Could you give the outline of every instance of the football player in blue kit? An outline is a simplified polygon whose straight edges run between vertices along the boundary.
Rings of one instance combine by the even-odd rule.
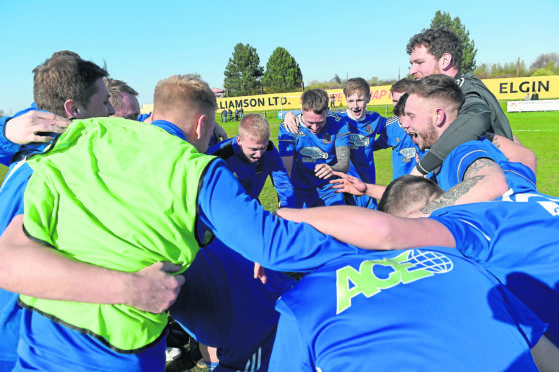
[[[244,370],[249,371],[267,371],[275,335],[279,315],[274,309],[276,301],[281,295],[295,285],[296,281],[285,274],[271,270],[266,270],[266,283],[262,283],[253,277],[253,263],[227,247],[217,239],[199,252],[191,265],[182,275],[186,278],[174,305],[170,309],[171,315],[201,344],[217,349],[217,361],[210,357],[210,361],[217,364],[214,371]]]
[[[182,206],[192,211],[187,218],[181,217],[181,223],[192,224],[194,230],[187,228],[188,234],[163,234],[168,239],[194,239],[199,243],[178,250],[180,254],[197,251],[214,229],[217,237],[229,246],[239,250],[247,259],[259,261],[266,267],[289,271],[311,270],[344,253],[355,253],[358,249],[347,246],[319,233],[307,225],[290,224],[267,212],[245,193],[240,184],[226,168],[225,163],[193,152],[192,156],[209,163],[204,167],[175,167],[173,163],[142,161],[138,163],[144,170],[148,163],[154,172],[165,172],[167,176],[176,177],[178,172],[198,173],[200,177],[188,178],[188,185],[199,193],[189,194],[190,200],[186,204],[180,194],[174,208],[167,208],[167,203],[151,203],[146,209],[148,218],[153,220],[142,229],[143,237],[147,231],[154,231],[158,239],[163,239],[162,228],[172,227],[159,217]],[[71,370],[79,364],[101,369],[107,366],[136,370],[152,365],[156,369],[162,367],[164,344],[160,330],[160,315],[141,312],[143,318],[134,320],[122,312],[114,312],[111,319],[101,316],[90,322],[80,322],[79,329],[67,327],[59,318],[75,318],[75,312],[62,311],[73,305],[89,309],[99,306],[95,304],[50,303],[26,296],[27,307],[24,311],[24,329],[19,349],[20,367],[31,364],[39,366],[57,365]],[[78,134],[81,142],[86,138],[81,128],[87,127],[94,131],[96,127],[106,125],[111,131],[100,129],[105,135],[118,136],[123,140],[109,143],[127,143],[122,147],[110,147],[116,151],[125,151],[135,145],[145,149],[143,156],[154,158],[152,153],[145,153],[151,147],[139,142],[137,137],[129,138],[132,132],[153,144],[154,138],[161,139],[159,157],[173,157],[174,161],[186,161],[182,157],[171,156],[170,151],[191,148],[184,140],[191,142],[201,151],[205,151],[213,127],[215,98],[206,84],[191,76],[174,76],[161,82],[161,90],[155,99],[166,103],[154,112],[154,124],[150,126],[131,125],[127,120],[114,118],[74,122],[73,130],[66,132],[64,139]],[[68,198],[57,188],[42,189],[44,185],[36,172],[32,178],[33,186],[41,189],[29,193],[25,205],[33,212],[24,214],[26,230],[35,236],[43,235],[42,240],[62,236],[42,230],[48,227],[33,218],[44,211],[51,216],[55,205],[44,199],[43,195],[59,196],[70,203],[81,218],[91,219],[91,229],[104,229],[105,224],[96,224],[99,219],[112,218],[115,211],[135,214],[126,221],[140,221],[137,209],[102,208],[93,215],[88,211],[79,212],[81,203],[92,199],[97,209],[101,199],[110,202],[111,198],[95,197],[87,189],[95,182],[83,182],[85,170],[81,167],[73,168],[72,158],[56,157],[62,162],[52,169],[57,175],[61,165],[79,172],[65,171],[64,180],[74,176],[83,183],[74,190],[81,196]],[[24,235],[21,218],[9,225],[9,233],[2,236],[0,252],[8,251],[15,241],[26,248],[35,245]],[[124,317],[126,322],[138,322],[149,325],[150,334],[156,336],[153,342],[147,343],[142,331],[134,326],[128,327],[130,333],[114,332],[115,327],[99,327],[103,322],[110,322],[117,327],[123,327],[123,322],[115,322],[116,317]],[[151,197],[171,197],[175,194],[147,192],[142,188],[132,189],[147,193],[146,198],[138,198],[123,188],[112,192],[120,192],[119,200],[132,197],[141,207]],[[183,84],[196,86],[174,100],[185,100],[190,104],[170,102],[167,98]],[[40,303],[44,306],[56,306],[57,319],[44,317],[41,313],[31,310]],[[134,177],[120,173],[130,169],[129,161],[121,160],[129,165],[119,168],[120,172],[112,172],[113,178],[133,182]],[[97,142],[95,134],[88,132],[88,143],[79,142],[88,149],[92,146],[104,146],[108,142]],[[198,102],[189,97],[193,89],[203,89],[205,101]],[[100,260],[117,253],[111,243],[103,255],[95,254]],[[88,249],[101,250],[96,239],[84,241]],[[83,332],[83,327],[93,327],[101,333],[91,337]],[[61,235],[84,234],[87,230],[71,229]],[[115,350],[130,346],[125,343],[132,344],[134,352],[120,353]],[[20,285],[1,276],[2,285]],[[110,160],[104,164],[114,167],[116,157],[107,156]],[[149,244],[152,249],[166,249],[164,244]],[[169,187],[160,177],[150,177],[149,182],[162,182]],[[108,342],[118,343],[113,349],[107,346]],[[70,226],[62,223],[55,226],[63,229]],[[124,263],[136,265],[136,261],[127,259]],[[231,224],[233,220],[245,221],[241,224]],[[154,213],[154,207],[162,208],[160,213]],[[69,245],[65,246],[69,249],[84,249]],[[156,317],[158,322],[144,321]],[[118,244],[129,244],[118,238]],[[252,244],[245,244],[248,236]],[[114,232],[108,235],[109,239],[115,236]],[[68,348],[69,342],[77,347]],[[65,221],[73,224],[74,218]],[[55,154],[56,147],[48,153]],[[95,192],[104,192],[102,187]],[[80,199],[79,205],[72,203]],[[172,123],[177,122],[183,129]],[[104,309],[114,309],[100,305]],[[231,207],[224,210],[223,205]],[[63,146],[60,139],[57,144]]]
[[[451,206],[434,211],[429,218],[402,218],[410,216],[444,192],[428,179],[408,175],[393,181],[387,188],[379,205],[379,212],[364,211],[354,208],[334,209],[330,208],[311,211],[281,210],[277,214],[296,221],[310,223],[321,231],[332,235],[338,239],[363,248],[379,250],[412,248],[424,246],[437,245],[455,248],[466,257],[479,264],[489,271],[534,312],[540,319],[549,324],[546,335],[551,342],[559,347],[559,274],[556,268],[559,263],[559,252],[556,248],[559,243],[559,198],[536,193],[515,193],[511,190],[504,194],[500,199],[488,202]]]
[[[502,152],[495,147],[489,140],[483,138],[464,143],[455,148],[444,161],[441,167],[433,172],[434,179],[445,192],[442,196],[423,208],[422,212],[428,215],[432,210],[450,205],[492,200],[504,194],[510,187],[516,192],[525,192],[535,190],[535,175],[531,170],[522,164],[508,161]],[[428,76],[422,79],[413,81],[407,91],[408,95],[405,106],[405,114],[402,126],[415,143],[422,149],[429,149],[456,118],[464,98],[459,86],[450,77],[441,74]]]
[[[344,92],[348,107],[345,113],[335,114],[340,117],[341,122],[347,124],[350,135],[350,169],[349,174],[358,178],[366,183],[374,184],[376,179],[376,173],[374,161],[373,146],[375,139],[383,130],[385,126],[386,119],[375,112],[371,111],[367,111],[367,105],[371,98],[370,87],[366,81],[362,78],[353,78],[348,80],[344,88]],[[354,195],[345,201],[351,204],[374,209],[376,206],[376,200],[366,195]],[[295,132],[300,121],[293,113],[287,112],[285,119],[285,128],[291,132]]]
[[[482,268],[451,249],[440,247],[428,247],[401,251],[379,252],[339,257],[303,278],[293,289],[282,295],[275,308],[281,313],[269,371],[384,371],[397,370],[432,371],[538,371],[529,351],[532,347],[536,358],[549,345],[545,338],[535,347],[546,326],[521,302],[512,295],[490,274]],[[337,206],[314,209],[351,208],[370,213],[376,212],[348,206]]]
[[[295,207],[293,187],[278,151],[270,139],[270,132],[269,125],[265,117],[260,114],[246,114],[239,124],[238,136],[225,140],[210,148],[207,153],[221,158],[226,161],[228,169],[235,175],[247,193],[257,200],[268,177],[271,177],[273,185],[278,195],[279,207]]]
[[[401,126],[400,121],[398,117],[399,113],[394,112],[394,116],[387,119],[386,124],[379,137],[375,140],[374,147],[375,151],[381,149],[392,148],[392,162],[393,180],[403,175],[409,174],[413,169],[417,162],[417,158],[421,158],[425,152],[414,143]],[[394,108],[398,103],[400,98],[406,91],[412,80],[408,78],[404,78],[393,84],[390,90],[392,95],[392,101]]]
[[[313,89],[304,92],[301,97],[302,103],[302,110],[297,133],[291,133],[284,124],[280,125],[278,137],[278,147],[280,155],[290,177],[295,191],[295,203],[297,208],[305,208],[328,205],[344,205],[343,195],[335,193],[328,182],[334,170],[345,173],[349,170],[349,133],[346,124],[342,123],[339,117],[328,114],[328,95],[323,89]]]
[[[345,113],[341,115],[342,119],[347,125],[350,132],[351,167],[348,174],[357,177],[366,183],[372,184],[376,183],[376,172],[374,160],[374,149],[373,145],[377,136],[382,132],[386,124],[386,119],[376,112],[372,111],[367,111],[367,105],[371,100],[370,85],[362,78],[353,78],[348,80],[343,89],[348,108]],[[355,205],[363,207],[376,209],[376,200],[366,195],[355,197]]]

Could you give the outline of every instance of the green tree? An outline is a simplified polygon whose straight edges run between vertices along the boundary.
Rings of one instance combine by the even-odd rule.
[[[474,71],[476,67],[476,63],[475,59],[477,52],[474,41],[470,40],[469,33],[458,17],[451,19],[449,13],[437,11],[431,22],[430,28],[446,27],[458,35],[462,41],[463,47],[463,51],[461,69],[462,72]]]
[[[234,48],[233,55],[229,60],[224,73],[225,77],[224,82],[224,86],[227,91],[229,96],[236,96],[251,95],[260,92],[261,86],[261,79],[263,75],[263,67],[260,66],[260,60],[255,48],[247,44],[238,43]]]
[[[266,71],[263,77],[262,82],[267,91],[271,93],[276,92],[287,92],[301,89],[301,85],[303,78],[299,65],[287,50],[281,47],[277,47],[270,57],[266,65]]]

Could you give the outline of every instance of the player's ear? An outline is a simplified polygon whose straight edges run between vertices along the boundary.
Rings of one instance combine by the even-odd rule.
[[[450,53],[444,53],[439,60],[439,66],[442,72],[450,68],[452,61],[452,57]]]
[[[79,109],[77,104],[74,100],[70,99],[69,99],[64,102],[64,107],[66,114],[68,118],[75,118],[79,117]]]
[[[441,125],[445,124],[446,117],[446,113],[444,109],[442,108],[438,108],[436,109],[435,110],[435,125],[438,127],[443,126]]]
[[[206,115],[202,114],[198,114],[195,119],[194,125],[193,127],[193,131],[196,139],[200,139],[204,136],[206,128],[207,123],[208,123]]]

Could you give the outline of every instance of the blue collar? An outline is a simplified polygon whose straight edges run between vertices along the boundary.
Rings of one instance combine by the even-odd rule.
[[[150,124],[158,127],[166,131],[172,135],[176,136],[182,139],[187,142],[188,142],[186,137],[184,134],[177,126],[170,122],[163,120],[157,120],[153,122]]]

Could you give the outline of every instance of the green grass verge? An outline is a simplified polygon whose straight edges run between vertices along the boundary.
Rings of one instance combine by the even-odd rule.
[[[511,126],[516,137],[526,146],[533,150],[537,156],[538,160],[537,178],[539,191],[545,194],[559,196],[559,138],[559,112],[536,112],[532,113],[507,113]],[[375,162],[377,174],[377,182],[384,185],[388,184],[392,178],[391,159],[391,149],[375,152]],[[275,210],[277,206],[277,196],[269,179],[259,197],[262,204],[267,210]],[[276,144],[280,121],[277,117],[277,111],[269,111],[265,113],[271,128],[271,138]],[[230,122],[222,123],[218,121],[230,136],[237,135],[238,122]],[[381,106],[368,108],[374,110],[385,116],[391,115],[390,107]],[[0,179],[4,178],[7,168],[0,165]],[[503,103],[503,109],[507,110]]]

